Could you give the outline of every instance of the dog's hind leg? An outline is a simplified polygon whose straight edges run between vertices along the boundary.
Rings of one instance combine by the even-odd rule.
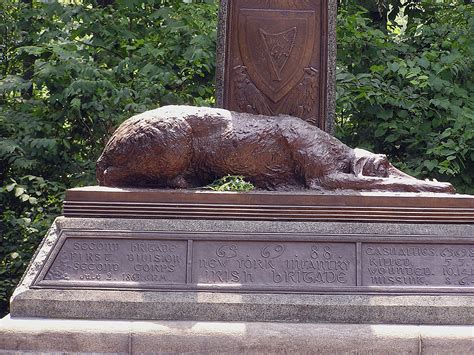
[[[127,169],[120,167],[114,167],[112,166],[105,169],[101,175],[102,177],[100,181],[99,180],[100,185],[114,187],[119,187],[124,186],[124,182],[128,182],[131,178]]]

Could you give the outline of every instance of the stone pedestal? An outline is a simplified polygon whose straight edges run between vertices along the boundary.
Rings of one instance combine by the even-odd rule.
[[[265,322],[222,322],[90,320],[42,319],[35,318],[21,319],[6,317],[0,321],[0,349],[8,353],[45,352],[117,353],[122,354],[179,353],[234,353],[257,354],[267,353],[276,354],[300,353],[323,354],[345,353],[352,354],[469,354],[474,352],[473,344],[474,326],[434,326],[359,324],[304,324]]]
[[[91,187],[68,190],[63,216],[57,219],[36,254],[11,300],[11,318],[3,319],[0,331],[0,349],[53,351],[99,351],[113,342],[110,352],[188,351],[217,352],[341,351],[378,352],[395,349],[397,353],[427,351],[437,343],[441,349],[459,349],[458,353],[471,349],[474,315],[474,199],[468,196],[370,193],[322,195],[308,192],[278,193],[217,193],[213,192],[117,189]],[[91,342],[64,343],[71,332],[79,339],[90,336]],[[50,333],[57,341],[48,343],[44,339]],[[116,326],[109,328],[110,320],[121,320]],[[333,341],[338,330],[342,334],[339,342]],[[13,331],[22,341],[15,342],[11,336]]]
[[[433,283],[428,285],[373,285],[371,277],[364,276],[368,269],[354,247],[354,259],[346,253],[339,263],[327,262],[314,264],[314,269],[305,269],[306,279],[294,269],[299,267],[255,256],[267,245],[273,245],[275,236],[284,236],[285,242],[278,242],[289,252],[298,239],[300,260],[315,247],[337,253],[341,247],[335,241],[350,244],[348,236],[389,241],[390,248],[402,248],[400,242],[394,243],[387,236],[404,240],[409,232],[419,241],[411,248],[435,248],[437,255],[446,248],[460,250],[471,247],[472,225],[440,225],[318,222],[256,222],[240,221],[98,218],[80,218],[60,217],[55,222],[11,300],[11,317],[30,317],[98,319],[148,319],[221,321],[267,321],[438,324],[471,324],[473,319],[472,275],[452,277],[459,284],[451,287],[441,286],[443,269],[427,262],[435,257],[409,257],[411,267],[423,270],[428,267],[430,275],[405,278],[400,281],[410,283]],[[175,250],[160,255],[175,255],[167,263],[153,262],[149,256],[155,254],[145,246],[174,245]],[[240,269],[238,259],[221,257],[215,253],[233,252],[232,246],[236,246],[236,251],[245,250]],[[443,249],[436,248],[436,244],[425,242],[446,235],[459,244],[441,244]],[[371,248],[384,248],[370,241]],[[173,266],[172,273],[163,265]],[[266,237],[265,242],[257,241],[259,237]],[[365,279],[370,285],[365,287],[362,283]],[[358,250],[372,250],[362,247]]]

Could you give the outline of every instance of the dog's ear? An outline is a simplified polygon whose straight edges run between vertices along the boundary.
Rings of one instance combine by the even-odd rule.
[[[374,172],[375,176],[386,178],[388,178],[390,174],[389,173],[390,167],[392,166],[388,160],[388,157],[384,154],[377,154],[374,163]]]
[[[357,148],[355,148],[354,151],[354,158],[352,162],[352,169],[353,173],[357,176],[361,176],[363,175],[364,167],[367,162],[369,159],[373,154],[365,150]]]
[[[389,168],[391,165],[388,161],[387,156],[382,154],[375,154],[368,151],[362,149],[356,148],[354,152],[355,157],[353,161],[352,168],[355,175],[361,176],[384,177],[384,178],[389,176]]]
[[[365,157],[356,157],[353,161],[352,165],[352,169],[353,173],[357,176],[361,176],[363,171],[363,168],[367,160],[367,158]]]
[[[373,154],[369,157],[368,157],[363,167],[362,174],[363,176],[380,177],[385,178],[389,177],[389,168],[390,164],[387,159],[386,155],[380,154]]]

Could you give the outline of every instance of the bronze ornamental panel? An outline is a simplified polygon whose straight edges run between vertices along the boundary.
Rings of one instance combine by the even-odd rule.
[[[325,194],[307,190],[273,193],[257,190],[244,193],[234,193],[210,191],[169,190],[152,190],[88,187],[67,190],[64,205],[64,216],[69,217],[132,217],[152,219],[160,218],[189,219],[249,220],[322,221],[415,223],[448,225],[457,224],[467,225],[474,224],[474,196],[455,194],[423,194],[401,193],[394,194],[369,192],[363,193]]]
[[[224,78],[224,108],[236,111],[269,115],[288,114],[299,117],[325,130],[327,58],[328,53],[327,34],[327,20],[328,6],[327,1],[315,0],[300,1],[284,0],[270,1],[236,0],[230,2],[227,17],[225,69]]]
[[[474,287],[474,245],[464,244],[459,245],[441,244],[400,244],[363,244],[362,249],[362,284],[369,286],[429,286]]]
[[[222,242],[198,241],[193,244],[193,269],[192,279],[193,283],[202,284],[281,286],[323,287],[328,286],[356,286],[356,251],[354,243],[287,242]]]
[[[105,286],[109,284],[132,283],[139,283],[143,285],[182,284],[186,283],[186,259],[187,241],[165,240],[102,238],[93,239],[87,238],[67,238],[43,280],[57,281],[61,283],[74,282],[98,284]]]
[[[416,244],[407,237],[394,236],[348,235],[323,235],[264,233],[245,234],[223,233],[190,233],[180,232],[164,233],[69,231],[62,234],[38,274],[32,288],[67,288],[186,290],[216,290],[238,292],[251,292],[363,293],[474,293],[474,244],[468,240],[449,237],[434,242],[430,236],[419,236]]]

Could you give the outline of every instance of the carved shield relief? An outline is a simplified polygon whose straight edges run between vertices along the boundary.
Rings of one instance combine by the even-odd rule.
[[[315,32],[315,19],[314,12],[308,11],[297,11],[240,9],[238,21],[239,23],[238,40],[240,53],[243,64],[246,68],[253,83],[261,91],[273,102],[279,102],[302,78],[304,73],[301,69],[309,66],[313,50]]]
[[[270,115],[288,114],[300,117],[324,129],[325,114],[327,55],[327,5],[325,1],[317,0],[305,0],[301,1],[283,0],[266,1],[256,0],[232,0],[228,10],[227,28],[224,95],[224,107],[236,111]]]

